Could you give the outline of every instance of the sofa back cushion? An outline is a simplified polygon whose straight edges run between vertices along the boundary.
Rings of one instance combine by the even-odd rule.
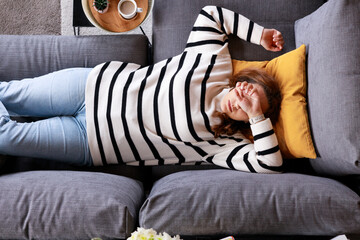
[[[142,65],[147,65],[147,41],[146,37],[142,35],[100,36],[70,36],[22,35],[0,35],[0,54],[1,58],[0,67],[0,80],[5,81],[39,76],[47,73],[66,68],[75,67],[92,67],[104,62],[114,60],[136,63]]]
[[[314,142],[320,157],[311,161],[313,167],[318,173],[335,175],[360,174],[360,67],[360,50],[359,46],[360,38],[360,0],[330,0],[315,12],[297,21],[295,27],[296,45],[306,44],[308,51],[308,96],[309,116]]]
[[[180,53],[184,50],[189,34],[198,15],[203,7],[207,5],[214,5],[230,9],[247,17],[253,21],[267,28],[275,28],[283,33],[286,43],[282,52],[276,53],[265,51],[262,47],[246,42],[234,37],[230,37],[230,48],[233,58],[241,60],[269,60],[280,55],[285,52],[295,49],[294,32],[293,28],[295,20],[303,17],[314,11],[326,1],[322,0],[278,0],[264,1],[242,0],[235,1],[231,0],[167,0],[156,0],[154,4],[153,17],[153,31],[154,63],[176,55]]]

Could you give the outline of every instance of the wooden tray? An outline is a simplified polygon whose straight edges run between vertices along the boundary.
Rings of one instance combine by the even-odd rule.
[[[98,13],[93,7],[93,0],[87,0],[89,8],[94,19],[97,23],[99,25],[104,29],[113,32],[124,32],[129,31],[135,28],[141,24],[144,20],[147,14],[148,10],[148,4],[149,6],[148,0],[135,0],[139,8],[143,8],[143,11],[137,14],[133,19],[129,20],[124,19],[119,13],[117,9],[117,6],[120,0],[109,0],[110,4],[107,12],[102,14]]]

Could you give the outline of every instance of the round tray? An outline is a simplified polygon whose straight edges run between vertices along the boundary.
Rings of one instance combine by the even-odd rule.
[[[95,26],[106,31],[115,33],[119,33],[129,31],[137,27],[146,19],[149,14],[150,10],[152,7],[153,1],[145,0],[135,0],[139,8],[143,8],[143,11],[137,14],[133,19],[129,20],[124,19],[118,12],[117,7],[120,0],[109,0],[110,4],[107,12],[102,14],[98,13],[93,7],[93,0],[82,0],[82,6],[85,14],[91,23]]]

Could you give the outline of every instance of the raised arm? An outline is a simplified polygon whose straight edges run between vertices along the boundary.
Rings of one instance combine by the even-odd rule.
[[[228,53],[227,49],[228,35],[233,34],[244,40],[256,44],[260,44],[262,33],[264,28],[255,23],[243,16],[227,9],[214,6],[206,6],[201,11],[197,19],[191,32],[187,43],[186,50],[202,52],[213,52],[216,54],[222,53]]]
[[[261,45],[266,49],[272,51],[279,51],[282,49],[283,41],[281,33],[274,29],[266,29],[243,16],[227,9],[214,6],[206,6],[201,11],[189,36],[185,51],[207,52],[211,52],[215,54],[228,54],[227,44],[229,35],[233,34],[246,41],[256,44]]]

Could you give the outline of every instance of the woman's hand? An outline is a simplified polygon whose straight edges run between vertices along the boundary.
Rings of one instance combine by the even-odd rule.
[[[281,33],[275,29],[268,29],[264,28],[260,42],[260,43],[266,50],[270,51],[274,51],[274,52],[282,50],[284,43],[283,37]]]
[[[264,113],[263,112],[261,106],[259,94],[257,90],[253,85],[253,84],[245,82],[238,82],[235,89],[234,90],[236,94],[237,98],[237,103],[240,108],[247,114],[249,118],[252,118],[260,115]]]

